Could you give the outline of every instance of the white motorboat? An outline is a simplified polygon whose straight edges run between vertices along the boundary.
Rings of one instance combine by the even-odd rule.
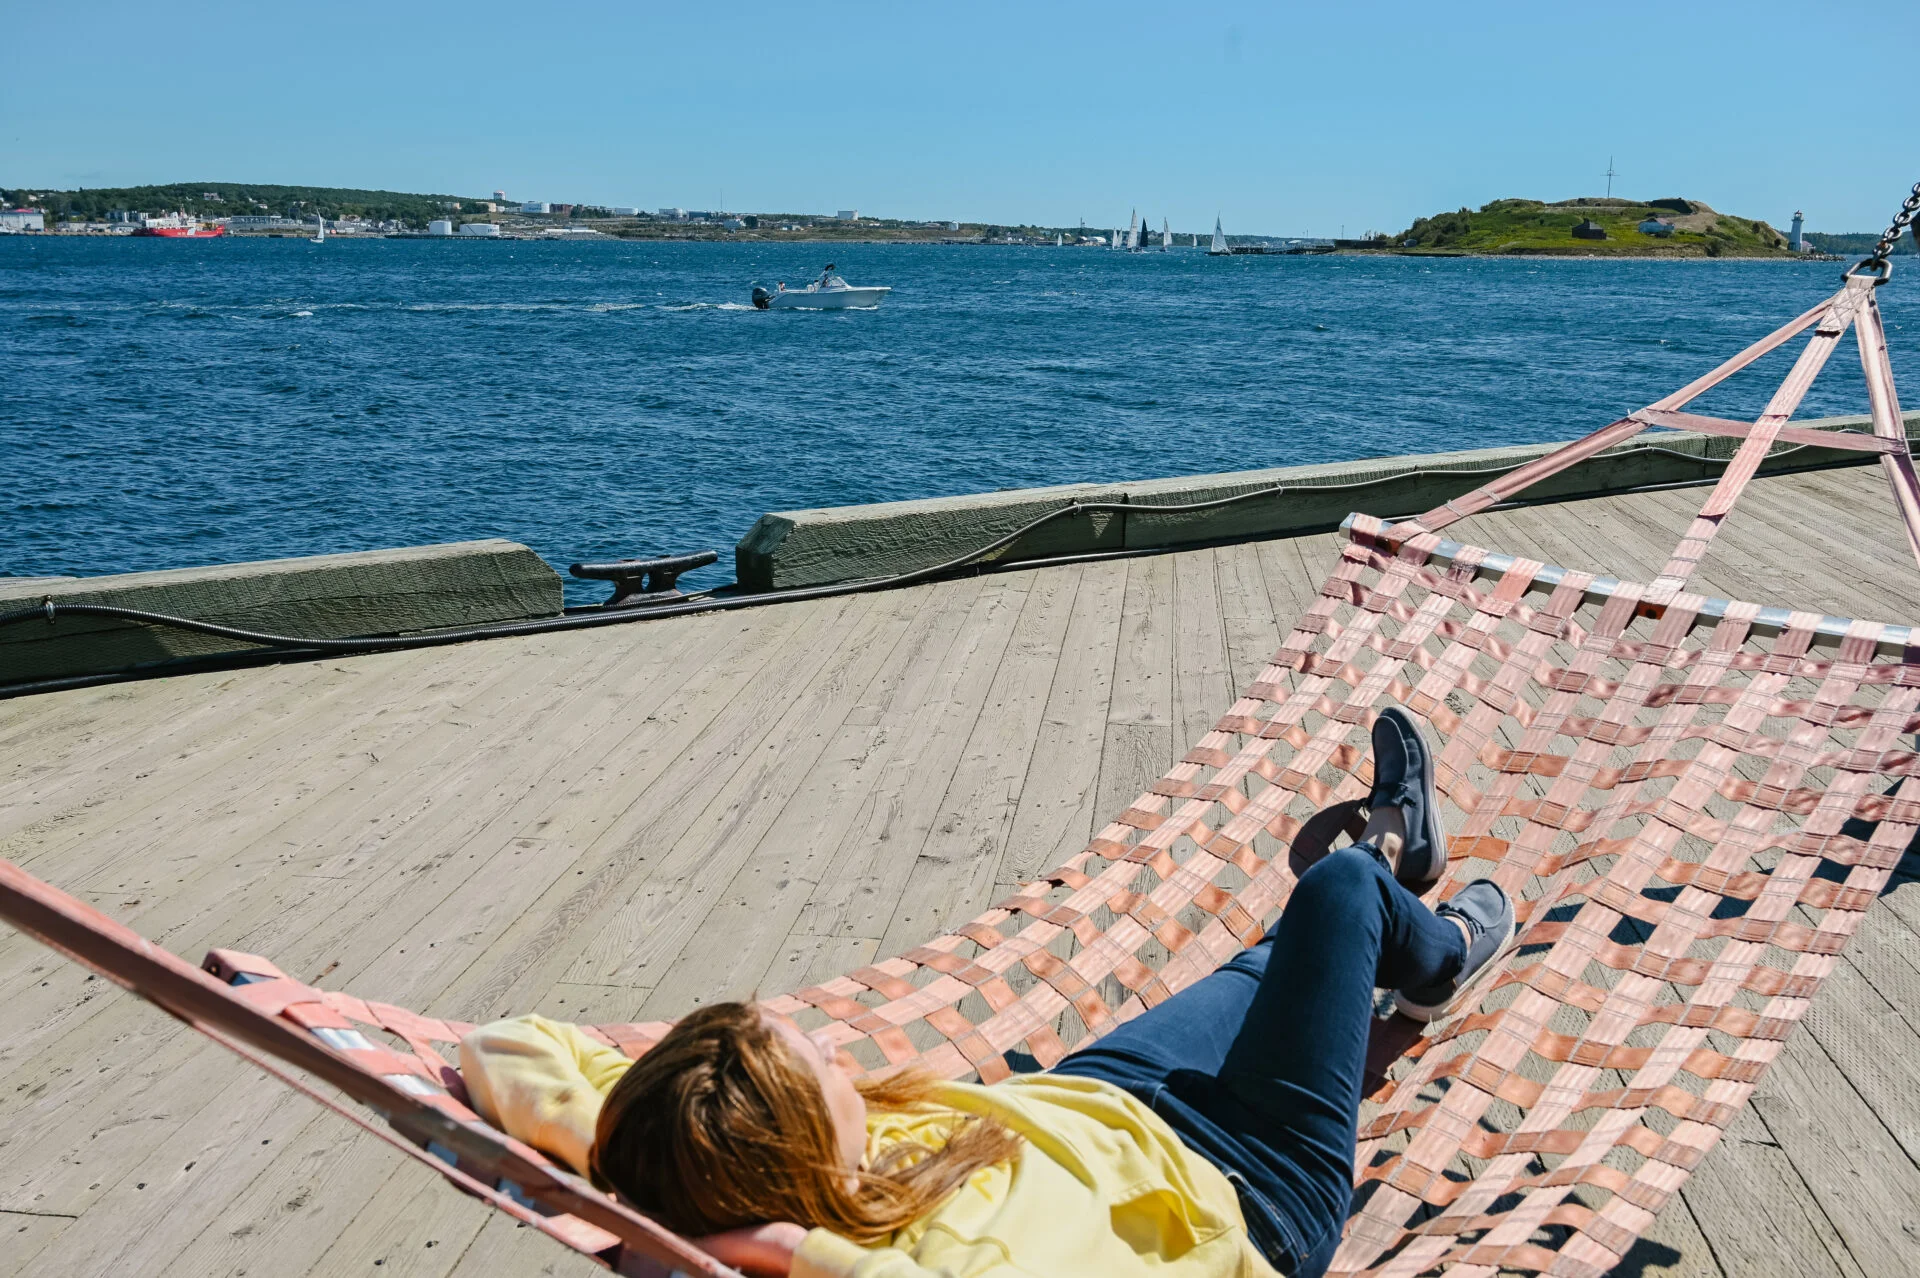
[[[834,273],[834,264],[828,264],[819,279],[802,288],[788,289],[782,282],[772,292],[758,285],[752,291],[753,306],[760,309],[875,309],[891,290],[891,286],[853,286]]]

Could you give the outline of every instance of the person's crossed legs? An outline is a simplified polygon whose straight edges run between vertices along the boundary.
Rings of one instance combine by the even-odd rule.
[[[1362,842],[1331,853],[1302,874],[1272,935],[1192,986],[1061,1062],[1053,1072],[1104,1079],[1130,1091],[1159,1112],[1189,1144],[1236,1180],[1255,1240],[1276,1264],[1295,1275],[1318,1274],[1330,1258],[1348,1211],[1362,1080],[1377,988],[1411,988],[1448,980],[1459,972],[1468,948],[1464,928],[1436,914],[1396,880],[1392,871],[1405,833],[1399,808],[1376,811]]]

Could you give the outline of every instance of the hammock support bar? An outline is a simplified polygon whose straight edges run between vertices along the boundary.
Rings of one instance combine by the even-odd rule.
[[[1433,545],[1428,561],[1449,565],[1464,559],[1476,578],[1496,581],[1525,561],[1520,557],[1500,552],[1482,551],[1455,540],[1440,538]],[[1857,619],[1823,614],[1810,628],[1814,647],[1836,647],[1858,624]],[[1909,648],[1920,647],[1920,628],[1888,624],[1876,642],[1875,653],[1901,657]],[[1783,632],[1796,615],[1794,610],[1779,606],[1762,606],[1748,623],[1756,634],[1771,637]],[[1567,581],[1583,574],[1549,564],[1534,570],[1525,589],[1528,594],[1552,594]],[[1592,577],[1582,585],[1583,600],[1596,603],[1605,602],[1622,588],[1623,580],[1609,576]],[[1736,602],[1716,597],[1702,597],[1693,608],[1704,619],[1716,621],[1726,616]],[[1354,513],[1341,523],[1341,532],[1350,536],[1358,529],[1366,529],[1371,517]]]

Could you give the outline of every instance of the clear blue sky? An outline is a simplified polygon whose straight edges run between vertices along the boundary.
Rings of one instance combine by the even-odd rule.
[[[1210,227],[1217,210],[1234,232],[1323,234],[1400,228],[1419,215],[1517,194],[1552,199],[1601,192],[1610,156],[1620,172],[1615,193],[1689,196],[1782,226],[1801,207],[1814,230],[1878,230],[1920,170],[1920,4],[1639,3],[1235,5],[1095,3],[554,5],[465,0],[431,4],[6,2],[0,20],[0,185],[105,186],[170,181],[283,182],[630,204],[812,212],[854,207],[876,215],[1111,226],[1135,207],[1182,228]]]

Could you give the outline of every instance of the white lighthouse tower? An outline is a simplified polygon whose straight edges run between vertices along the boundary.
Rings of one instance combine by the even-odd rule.
[[[1793,215],[1788,243],[1791,251],[1798,253],[1806,251],[1803,236],[1803,213],[1797,209]]]

